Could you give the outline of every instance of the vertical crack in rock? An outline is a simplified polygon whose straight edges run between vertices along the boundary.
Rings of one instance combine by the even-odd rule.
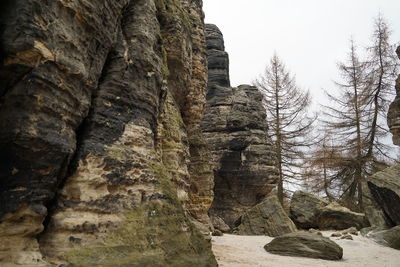
[[[274,154],[271,141],[267,135],[267,124],[265,118],[266,114],[262,104],[262,96],[256,87],[245,85],[234,88],[229,87],[228,55],[224,50],[223,36],[215,25],[206,25],[207,41],[207,48],[209,75],[207,101],[204,118],[201,125],[207,142],[211,149],[215,175],[214,198],[210,212],[211,216],[221,217],[229,226],[233,227],[236,221],[244,212],[258,203],[274,188],[277,179]]]

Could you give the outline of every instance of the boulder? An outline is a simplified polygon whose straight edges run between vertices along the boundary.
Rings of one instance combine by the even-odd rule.
[[[287,256],[293,256],[315,258],[330,260],[340,260],[343,255],[343,249],[337,244],[328,238],[313,233],[303,232],[296,232],[283,235],[275,238],[269,243],[264,246],[264,249],[268,252],[275,254]]]
[[[320,209],[320,212],[318,216],[318,225],[320,229],[328,229],[343,230],[351,227],[355,227],[358,229],[368,226],[365,222],[365,216],[363,213],[359,213],[353,212],[347,208],[344,207],[334,202]]]
[[[291,220],[287,215],[280,204],[278,198],[274,195],[267,198],[262,202],[252,208],[245,213],[240,219],[240,225],[238,226],[237,233],[240,235],[264,235],[273,236],[273,237],[297,231],[295,224]]]
[[[309,193],[302,191],[296,191],[293,195],[291,200],[290,207],[290,211],[289,215],[293,222],[300,228],[306,229],[313,228],[318,228],[318,222],[317,220],[319,212],[321,208],[328,205],[330,203],[324,199]]]
[[[375,227],[386,228],[391,225],[390,221],[384,213],[382,209],[378,203],[375,200],[368,186],[367,181],[362,182],[363,205],[365,215],[370,225]]]
[[[223,219],[216,215],[210,215],[211,222],[214,228],[226,233],[231,231],[231,229],[223,220]]]
[[[387,230],[377,229],[379,230],[373,230],[367,233],[366,237],[370,238],[376,242],[382,245],[396,249],[400,250],[400,226],[396,226]]]
[[[371,194],[376,202],[383,212],[385,216],[386,221],[389,226],[393,226],[400,225],[400,163],[375,174],[368,178],[367,179],[367,184]]]

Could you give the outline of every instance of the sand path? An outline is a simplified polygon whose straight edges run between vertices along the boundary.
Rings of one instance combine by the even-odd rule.
[[[359,236],[353,236],[354,240],[340,240],[337,238],[330,238],[339,244],[343,249],[344,254],[342,260],[338,261],[331,261],[298,257],[281,256],[268,253],[263,248],[264,245],[270,242],[273,238],[265,236],[241,236],[225,234],[223,237],[212,237],[212,245],[214,253],[218,262],[220,267],[258,266],[275,267],[292,267],[296,266],[311,267],[351,266],[374,267],[400,267],[400,250],[397,250],[382,246],[369,239]],[[331,232],[323,232],[323,236],[330,236]]]

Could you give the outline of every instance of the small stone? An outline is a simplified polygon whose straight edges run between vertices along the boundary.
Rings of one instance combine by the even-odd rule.
[[[223,236],[223,234],[220,230],[216,229],[212,232],[212,236]]]
[[[353,237],[349,234],[345,234],[347,235],[343,235],[340,239],[353,240]]]
[[[335,232],[331,234],[331,237],[340,237],[343,235],[339,232]]]
[[[357,228],[353,227],[351,227],[342,231],[340,232],[345,235],[346,234],[358,235],[358,231]]]

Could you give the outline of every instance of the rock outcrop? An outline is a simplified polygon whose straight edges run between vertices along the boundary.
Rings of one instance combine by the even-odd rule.
[[[347,208],[340,205],[334,202],[328,205],[321,208],[319,212],[317,222],[318,220],[318,227],[321,229],[326,229],[343,230],[352,227],[356,227],[358,230],[367,226],[365,215],[366,214],[353,212]]]
[[[390,229],[381,229],[369,231],[365,236],[384,246],[385,246],[400,250],[400,226],[395,226],[397,227],[393,227]]]
[[[289,216],[296,225],[300,228],[304,229],[315,228],[319,228],[318,221],[318,217],[320,209],[328,205],[329,201],[312,194],[302,191],[296,191],[293,195],[290,204]]]
[[[400,225],[400,165],[396,165],[386,169],[373,175],[367,179],[367,183],[370,193],[375,201],[383,212],[383,215],[387,226],[393,226]],[[378,226],[383,226],[381,225],[375,225]]]
[[[284,235],[277,237],[267,244],[264,247],[266,251],[275,254],[287,256],[307,257],[312,258],[316,258],[330,260],[340,260],[343,256],[343,249],[333,241],[326,237],[321,236],[313,233],[301,232],[297,232]]]
[[[209,244],[190,221],[197,220],[207,226],[210,222],[207,213],[213,198],[213,172],[208,160],[209,155],[199,127],[205,102],[207,76],[202,1],[193,0],[47,1],[6,1],[0,4],[1,45],[0,88],[0,265],[17,264],[28,266],[68,263],[79,266],[139,265],[216,266]]]
[[[278,199],[275,195],[273,195],[263,200],[263,201],[247,211],[246,213],[241,216],[238,222],[240,224],[237,228],[237,233],[240,235],[265,235],[269,236],[274,237],[289,233],[298,231],[295,225],[285,212]]]
[[[358,229],[368,226],[368,223],[365,214],[353,212],[347,208],[342,206],[335,202],[331,203],[319,197],[303,191],[296,191],[293,195],[291,200],[289,216],[298,227],[302,229],[317,228],[321,229],[342,230],[352,227],[356,227]]]
[[[201,126],[206,140],[211,150],[214,172],[214,199],[210,213],[219,216],[232,228],[235,222],[245,211],[259,203],[274,188],[277,178],[275,164],[275,155],[269,138],[266,134],[267,126],[265,118],[266,114],[262,104],[262,96],[256,87],[245,85],[234,88],[229,87],[228,58],[223,45],[222,35],[215,25],[206,25],[209,69],[209,78],[207,100],[204,117]]]
[[[389,107],[389,110],[387,118],[388,125],[391,132],[393,136],[392,139],[394,144],[400,146],[400,75],[399,75],[396,81],[395,90],[396,88],[396,97]],[[396,51],[399,58],[400,58],[400,46],[399,46]]]

